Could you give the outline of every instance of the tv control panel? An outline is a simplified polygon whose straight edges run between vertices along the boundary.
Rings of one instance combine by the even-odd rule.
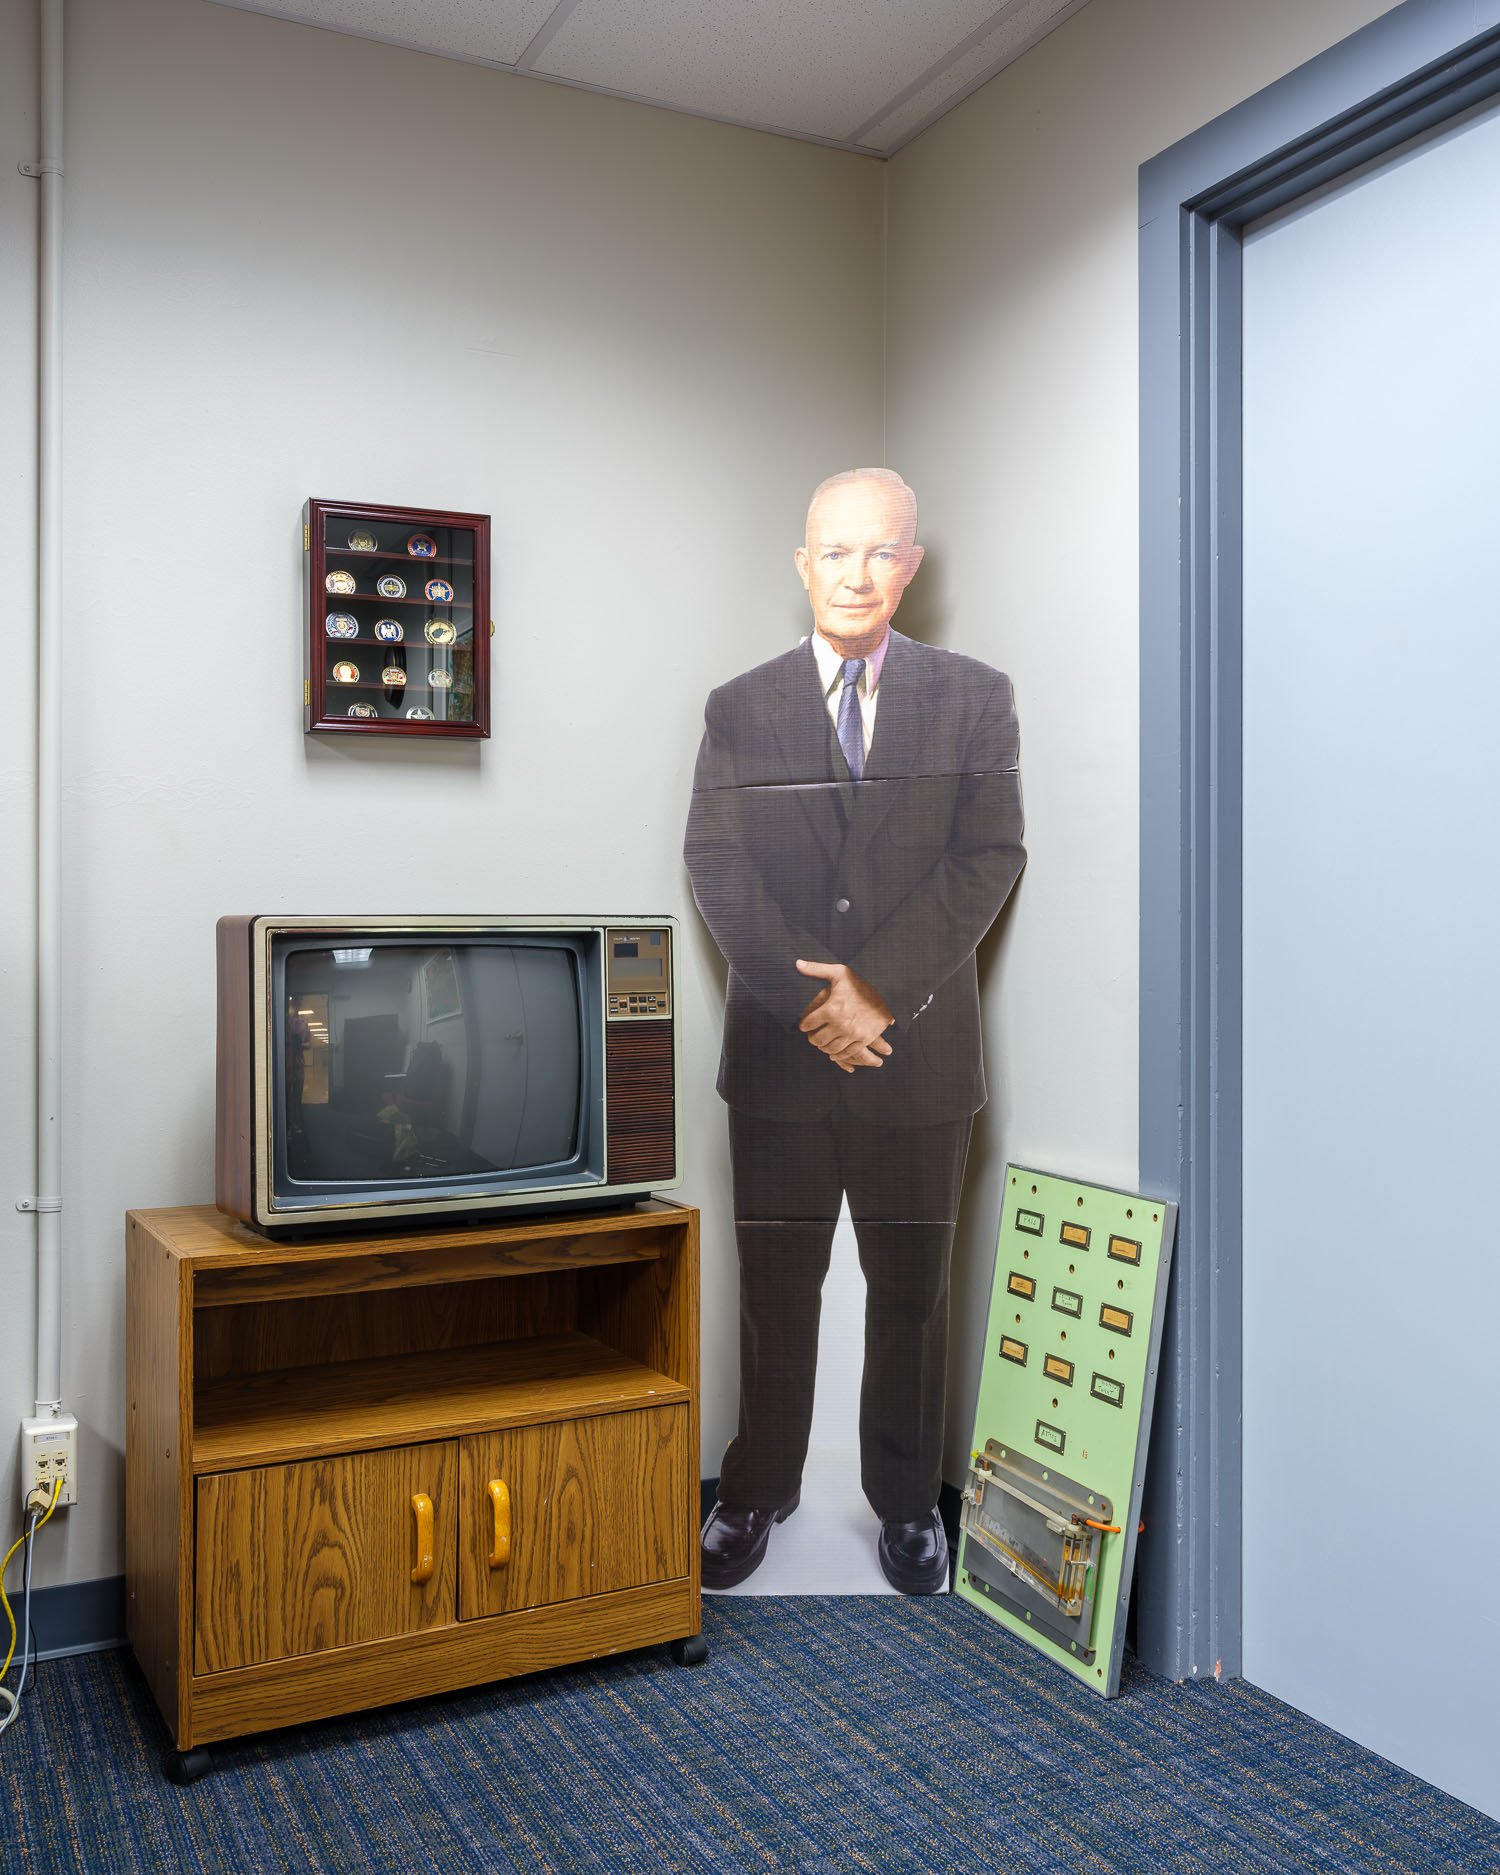
[[[672,965],[670,932],[667,927],[644,927],[635,929],[609,928],[606,934],[606,1011],[609,1022],[667,1020],[672,1016]]]

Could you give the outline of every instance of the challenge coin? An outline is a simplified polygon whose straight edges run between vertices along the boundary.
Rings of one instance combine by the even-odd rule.
[[[431,602],[450,603],[454,600],[454,589],[451,583],[442,578],[434,578],[426,583],[424,590],[426,598]]]
[[[452,683],[452,673],[446,669],[434,668],[429,673],[429,684],[435,688],[449,688]]]
[[[405,670],[396,664],[386,665],[382,672],[382,682],[389,687],[397,687],[404,686],[407,681],[407,674]]]
[[[437,551],[437,542],[430,536],[419,532],[409,537],[406,544],[406,550],[410,556],[429,559],[436,557]]]
[[[360,528],[350,533],[347,544],[350,551],[373,552],[378,551],[378,543],[375,536],[370,531]]]
[[[404,627],[400,621],[387,618],[377,620],[373,627],[374,637],[379,641],[389,643],[398,643],[404,641]]]
[[[357,702],[348,708],[347,716],[357,718],[374,718],[378,716],[378,711],[374,705],[366,702]]]
[[[420,706],[413,706],[404,713],[409,720],[434,720],[434,714],[430,709]]]
[[[357,665],[351,661],[339,661],[333,666],[332,675],[334,681],[341,684],[350,684],[359,682],[359,670]]]
[[[429,619],[424,626],[424,634],[428,643],[436,646],[449,645],[455,642],[457,635],[456,627],[451,621],[440,619]]]
[[[352,615],[340,613],[328,613],[325,619],[325,633],[332,639],[351,639],[358,636],[359,628],[357,619]]]
[[[405,598],[407,591],[406,583],[403,578],[394,574],[384,574],[377,579],[376,588],[379,595],[389,598]]]
[[[325,581],[326,590],[333,594],[353,594],[357,589],[357,582],[354,573],[341,569],[327,573]]]

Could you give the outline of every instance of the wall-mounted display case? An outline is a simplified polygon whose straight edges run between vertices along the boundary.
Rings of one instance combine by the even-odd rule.
[[[489,736],[489,516],[473,514],[312,500],[305,507],[304,543],[307,580],[307,657],[304,692],[306,730],[480,738]]]

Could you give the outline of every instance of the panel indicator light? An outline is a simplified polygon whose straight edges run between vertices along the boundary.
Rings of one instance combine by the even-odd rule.
[[[1083,1306],[1083,1299],[1081,1295],[1060,1287],[1053,1287],[1051,1306],[1056,1311],[1073,1318],[1081,1318]]]
[[[1003,1358],[1021,1366],[1026,1366],[1028,1351],[1027,1344],[1008,1336],[1002,1338],[999,1351]]]
[[[1074,1363],[1058,1355],[1048,1354],[1044,1361],[1044,1374],[1049,1378],[1067,1386],[1073,1385],[1075,1368]]]
[[[1103,1304],[1100,1311],[1100,1326],[1128,1337],[1132,1333],[1133,1312],[1108,1304]]]
[[[1108,1245],[1108,1253],[1109,1257],[1135,1265],[1139,1265],[1141,1261],[1142,1249],[1141,1243],[1111,1234]]]
[[[1010,1271],[1007,1287],[1010,1294],[1028,1300],[1034,1299],[1036,1288],[1035,1280],[1019,1272]]]
[[[1088,1250],[1091,1232],[1089,1227],[1076,1223],[1064,1222],[1061,1227],[1060,1238],[1061,1242],[1070,1247]]]
[[[1091,1378],[1090,1392],[1092,1397],[1118,1408],[1123,1406],[1124,1396],[1124,1388],[1122,1383],[1116,1379],[1095,1371]]]
[[[1063,1430],[1038,1419],[1036,1423],[1035,1439],[1038,1444],[1060,1455],[1065,1451],[1066,1438]]]
[[[1015,1224],[1017,1229],[1028,1234],[1040,1236],[1044,1228],[1044,1217],[1040,1213],[1024,1210],[1017,1210]]]

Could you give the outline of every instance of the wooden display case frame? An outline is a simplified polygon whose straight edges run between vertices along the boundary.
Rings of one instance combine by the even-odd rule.
[[[127,1214],[126,1588],[128,1636],[174,1741],[166,1772],[183,1783],[208,1769],[208,1743],[666,1642],[679,1662],[700,1661],[698,1211],[656,1198],[624,1211],[388,1234],[273,1243],[207,1205]]]
[[[304,509],[305,619],[304,730],[389,736],[488,739],[490,732],[490,516],[482,514],[309,499]],[[337,647],[343,643],[377,669],[391,651],[416,652],[430,663],[433,648],[419,635],[393,646],[362,636],[353,640],[330,640],[326,628],[327,613],[345,610],[347,599],[372,612],[376,604],[420,628],[435,605],[453,615],[472,609],[471,634],[467,641],[460,635],[454,650],[468,649],[472,658],[473,720],[411,720],[406,715],[366,718],[347,715],[350,701],[367,701],[384,687],[372,682],[342,687],[329,679]],[[444,557],[424,558],[397,551],[342,551],[328,547],[328,522],[353,530],[363,522],[385,539],[446,528],[473,530],[472,600],[429,601],[410,592],[399,600],[361,590],[350,596],[328,593],[329,556],[371,576],[429,568],[450,579],[454,568],[470,564]],[[401,694],[427,706],[432,695],[425,684],[409,684]]]

